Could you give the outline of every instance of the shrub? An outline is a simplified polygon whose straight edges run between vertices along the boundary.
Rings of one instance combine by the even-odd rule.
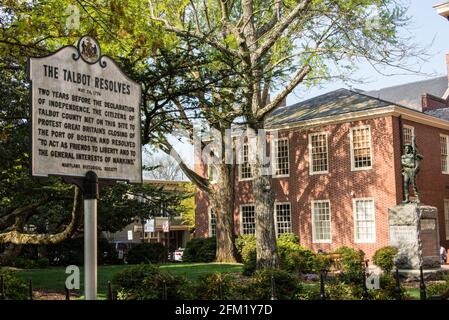
[[[82,265],[84,261],[84,237],[78,237],[63,241],[57,244],[47,246],[48,257],[51,265],[67,266],[68,265]],[[106,238],[98,238],[98,264],[114,264],[119,263],[118,254],[114,246],[109,243]]]
[[[28,290],[27,285],[23,280],[15,276],[13,272],[9,270],[0,268],[0,276],[3,276],[4,282],[5,291],[5,295],[6,299],[11,300],[23,300],[27,299],[27,294]]]
[[[277,245],[281,269],[291,271],[296,271],[299,267],[297,263],[300,261],[299,248],[298,239],[296,235],[287,233],[283,233],[285,234],[281,234],[277,240]]]
[[[434,282],[427,285],[426,292],[428,297],[431,297],[440,296],[446,293],[449,289],[449,276],[445,276],[445,281]]]
[[[296,271],[296,273],[310,273],[314,271],[317,264],[316,257],[312,250],[302,247],[298,245],[296,249],[285,256],[281,256],[281,262],[284,268],[289,271]],[[282,248],[282,246],[279,247]]]
[[[349,285],[343,282],[339,281],[328,281],[325,285],[325,289],[326,299],[333,300],[356,300],[360,299],[361,295],[358,288],[353,285],[349,284]]]
[[[168,252],[166,248],[163,244],[159,243],[142,243],[133,247],[128,253],[126,259],[129,264],[152,263],[156,264],[157,263],[162,263],[166,261],[168,256]]]
[[[244,294],[245,290],[245,284],[240,277],[232,274],[221,273],[214,273],[201,276],[198,281],[198,284],[195,289],[195,299],[212,300],[240,300],[245,298]]]
[[[47,258],[40,258],[35,261],[35,264],[36,268],[41,268],[39,269],[47,268],[49,265],[49,259]]]
[[[277,243],[281,269],[297,273],[301,272],[305,273],[310,272],[313,270],[316,263],[315,258],[315,254],[309,249],[302,247],[298,244],[298,239],[296,235],[289,233],[284,233],[279,236]],[[253,235],[244,235],[236,238],[236,246],[244,264],[243,274],[248,276],[255,272],[256,266],[256,237]]]
[[[394,247],[388,246],[381,248],[376,251],[373,257],[373,260],[374,264],[381,268],[385,273],[390,274],[394,266],[394,259],[398,252],[398,249]]]
[[[242,259],[243,265],[244,263],[243,270],[243,274],[248,276],[255,272],[256,266],[256,239],[255,235],[241,235],[236,240],[236,247]]]
[[[319,300],[320,298],[320,289],[319,285],[311,284],[313,285],[309,284],[300,283],[298,287],[298,292],[295,296],[294,298],[298,300]]]
[[[27,258],[21,258],[19,257],[14,260],[14,265],[16,268],[27,269],[32,269],[36,267],[35,261]]]
[[[377,300],[395,300],[397,296],[397,292],[396,281],[395,277],[391,274],[382,274],[380,277],[380,289],[375,289],[369,290],[370,299]],[[403,287],[400,284],[400,293],[403,299],[410,299]]]
[[[334,257],[332,255],[319,253],[314,256],[313,265],[313,271],[317,273],[323,272],[327,273],[335,263]]]
[[[266,300],[272,298],[272,293],[273,283],[274,281],[274,290],[275,298],[281,300],[286,300],[293,299],[300,291],[300,282],[298,277],[284,270],[270,269],[263,269],[255,271],[251,278],[246,289],[245,298],[252,300]]]
[[[344,246],[342,246],[334,252],[341,255],[340,264],[341,272],[339,275],[339,280],[349,284],[364,284],[364,274],[365,270],[364,261],[364,251],[358,250]]]
[[[172,275],[168,272],[150,264],[142,264],[129,267],[115,274],[112,282],[116,291],[118,300],[140,300],[163,299],[166,294],[167,299],[192,299],[192,287],[186,278]]]
[[[216,240],[214,236],[210,238],[197,238],[193,239],[187,243],[186,247],[183,253],[183,262],[210,262],[214,260],[216,256]]]

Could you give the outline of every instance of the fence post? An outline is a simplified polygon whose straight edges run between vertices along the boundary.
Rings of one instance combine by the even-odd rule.
[[[112,285],[110,281],[108,281],[108,300],[114,300],[113,292],[112,289]]]
[[[364,267],[363,270],[363,276],[362,281],[363,281],[362,285],[363,287],[362,296],[362,300],[368,300],[369,294],[367,288],[366,282],[367,276],[367,265],[368,263],[366,262]]]
[[[426,286],[424,280],[423,269],[421,265],[420,268],[420,300],[426,300]]]
[[[324,281],[323,273],[321,270],[320,275],[320,300],[326,300],[325,290]]]
[[[6,300],[5,293],[5,288],[4,277],[2,274],[0,277],[0,300]]]
[[[276,289],[274,276],[275,275],[271,274],[271,300],[275,300],[277,299],[276,296]]]
[[[65,300],[70,300],[70,292],[68,288],[67,287],[66,285],[65,288]]]
[[[396,300],[402,300],[402,291],[400,285],[400,281],[399,270],[396,266],[396,283],[395,290]]]
[[[221,300],[222,300],[222,283],[221,279],[218,279],[218,299]]]
[[[163,280],[163,294],[162,298],[163,300],[167,300],[167,289],[166,282],[167,281]]]
[[[29,293],[28,300],[33,300],[33,290],[32,285],[32,281],[30,278],[29,283]]]

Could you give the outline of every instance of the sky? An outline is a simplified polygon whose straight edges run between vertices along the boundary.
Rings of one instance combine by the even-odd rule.
[[[358,69],[354,76],[368,80],[361,84],[358,83],[353,85],[354,88],[365,90],[373,90],[411,82],[423,80],[439,76],[447,75],[447,70],[445,54],[449,52],[449,21],[438,15],[433,6],[442,3],[446,0],[410,0],[408,14],[411,20],[408,29],[408,35],[413,37],[413,42],[417,43],[421,46],[427,47],[428,59],[421,67],[422,74],[394,75],[390,74],[399,72],[395,70],[388,70],[390,75],[386,76],[379,74],[367,63],[362,63],[358,65]],[[348,85],[340,81],[334,81],[317,87],[306,90],[300,88],[288,96],[287,100],[287,104],[291,104],[331,91],[341,88],[347,88]],[[175,142],[175,148],[183,157],[188,164],[193,165],[193,150],[192,146]]]
[[[353,84],[354,88],[365,90],[372,90],[428,79],[438,76],[447,75],[447,70],[445,54],[449,52],[449,21],[438,15],[433,6],[446,0],[433,1],[435,0],[409,0],[409,6],[408,15],[411,19],[408,31],[408,35],[413,37],[412,41],[426,48],[429,55],[427,62],[423,63],[421,67],[422,75],[413,74],[403,75],[395,75],[383,76],[378,73],[367,63],[361,63],[355,74],[356,77],[360,77],[369,80],[361,84]],[[319,88],[313,88],[307,91],[301,90],[297,90],[287,98],[287,104],[292,104],[311,97],[344,87],[349,87],[340,81],[335,81],[330,84],[325,84]],[[391,69],[389,73],[398,73],[399,71]]]

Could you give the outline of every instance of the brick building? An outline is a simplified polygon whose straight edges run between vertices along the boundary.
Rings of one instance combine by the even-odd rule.
[[[277,234],[291,231],[299,236],[300,244],[311,249],[329,251],[343,245],[362,249],[370,259],[377,248],[389,245],[388,222],[388,209],[401,202],[403,196],[400,158],[403,143],[410,143],[415,135],[419,151],[424,157],[418,180],[421,196],[421,203],[438,207],[440,243],[449,248],[449,111],[447,95],[448,83],[447,76],[433,79],[369,92],[355,90],[339,89],[290,106],[284,106],[274,111],[266,121],[266,129],[270,131],[277,130],[278,136],[272,147],[274,154],[272,183],[275,193],[275,221]],[[251,184],[251,165],[246,162],[235,167],[235,187],[234,216],[236,234],[254,233],[255,227],[253,198]],[[198,191],[196,195],[196,236],[206,237],[214,234],[216,221],[205,192]],[[206,178],[211,170],[196,156],[195,170]],[[248,147],[243,147],[243,160],[248,161]]]

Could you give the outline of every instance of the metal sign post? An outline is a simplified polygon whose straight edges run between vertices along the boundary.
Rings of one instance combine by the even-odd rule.
[[[88,171],[83,182],[84,204],[84,278],[85,300],[97,300],[97,201],[99,197],[98,177],[96,173],[92,171]]]
[[[74,183],[82,189],[84,201],[84,228],[85,300],[97,300],[97,201],[99,197],[99,185],[109,185],[117,181],[127,181],[131,183],[142,183],[142,157],[140,114],[141,86],[123,73],[114,60],[101,54],[100,44],[91,36],[83,36],[78,42],[77,46],[66,46],[46,56],[29,58],[28,72],[31,83],[31,151],[32,157],[31,172],[34,177],[60,176],[67,183]]]

